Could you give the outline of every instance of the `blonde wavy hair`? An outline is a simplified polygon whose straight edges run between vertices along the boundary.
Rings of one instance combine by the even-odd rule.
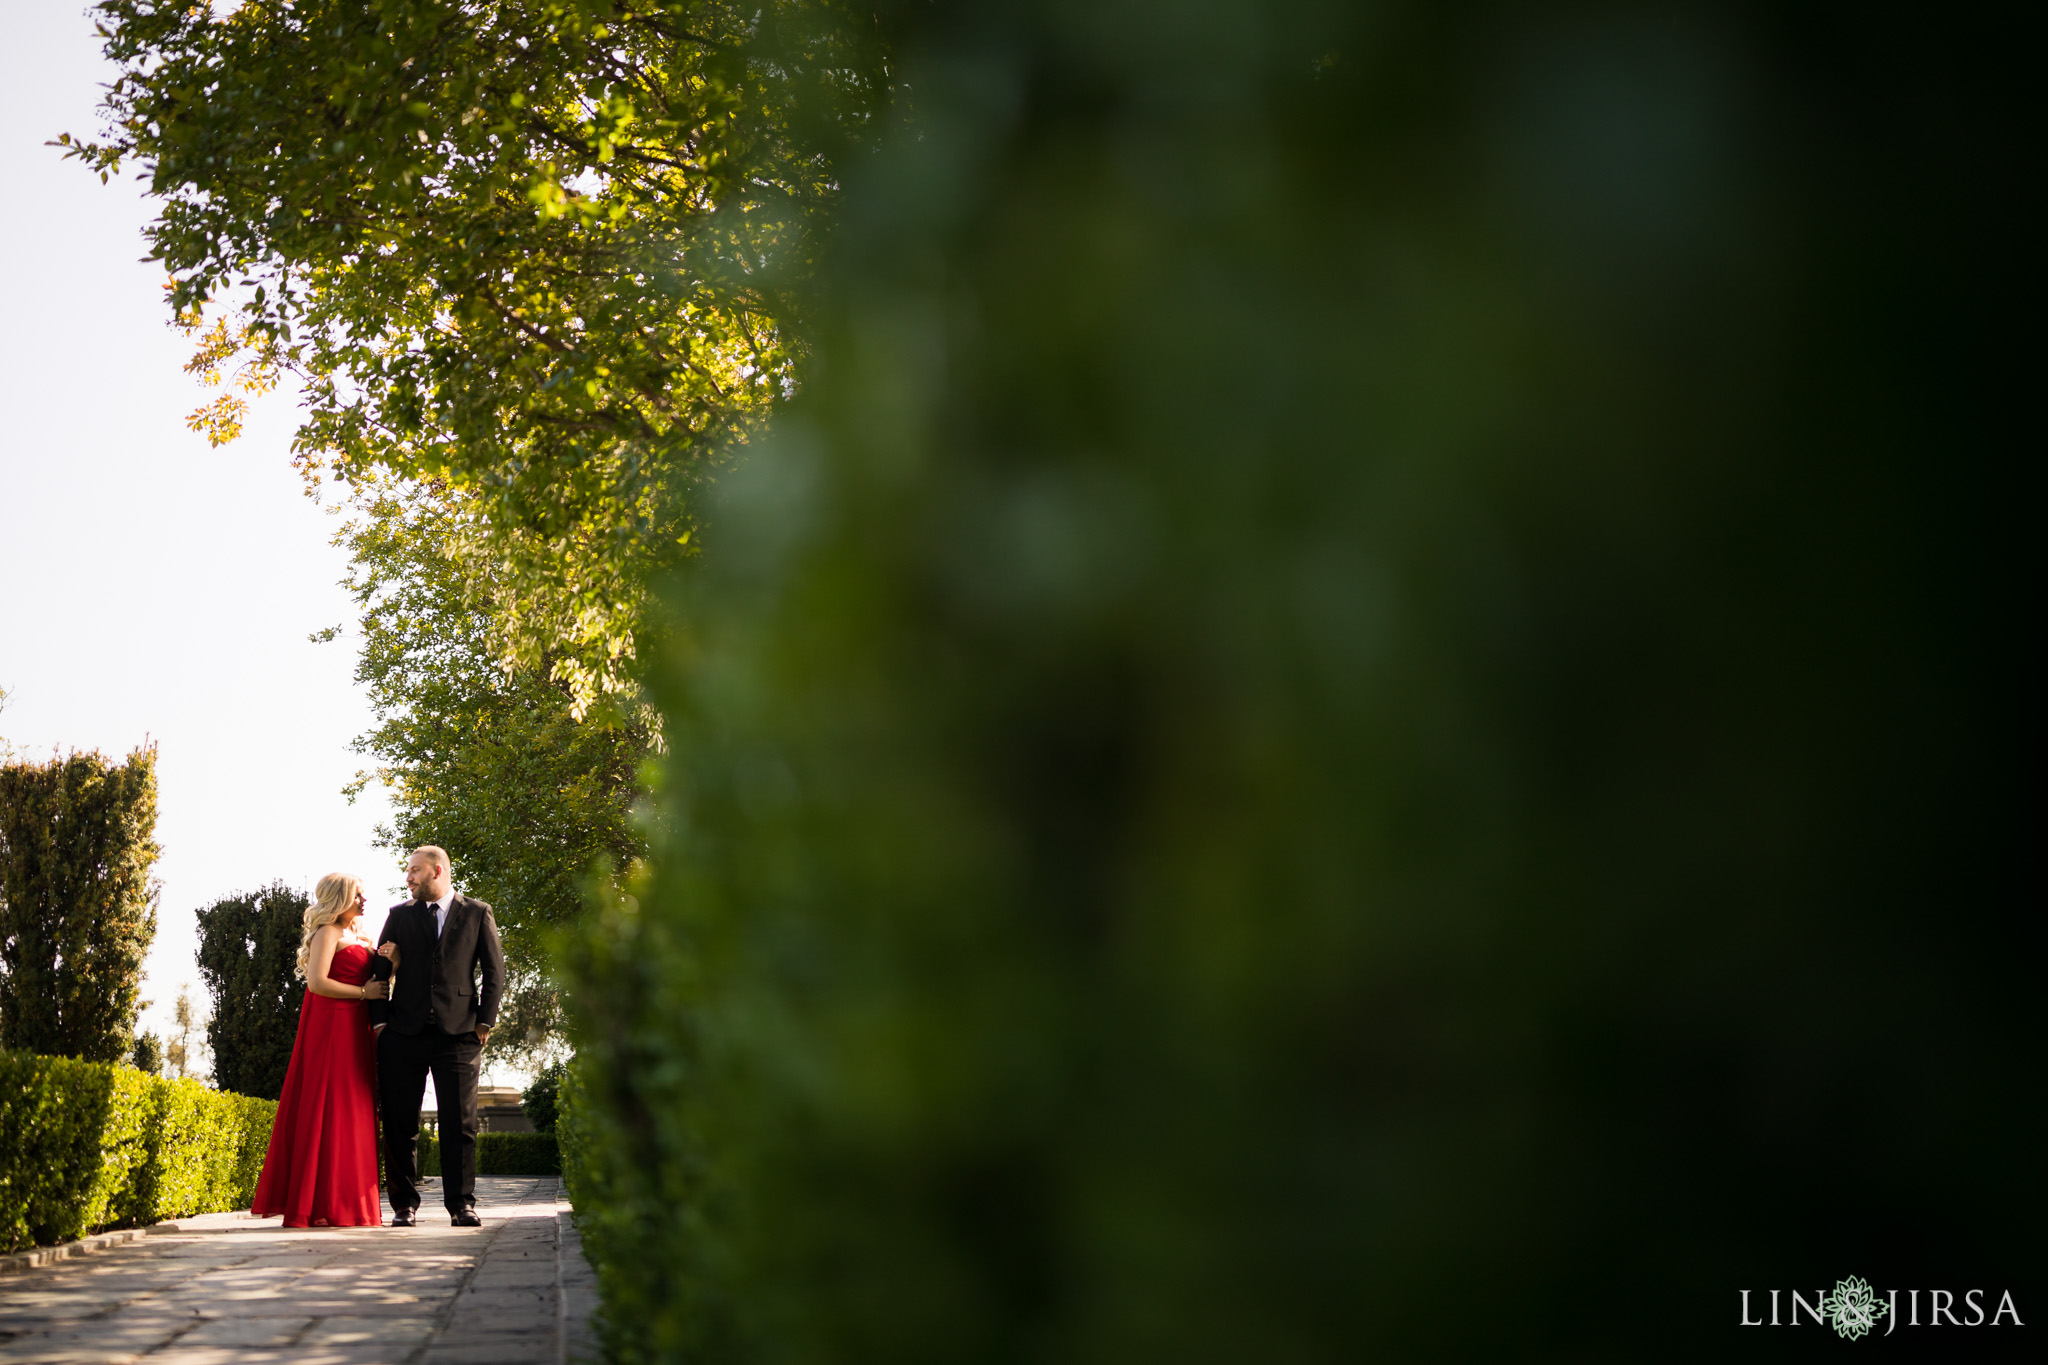
[[[329,873],[317,883],[314,902],[304,911],[302,937],[297,957],[296,974],[300,980],[306,979],[310,963],[313,937],[319,928],[335,922],[352,907],[361,890],[359,878],[345,874]]]

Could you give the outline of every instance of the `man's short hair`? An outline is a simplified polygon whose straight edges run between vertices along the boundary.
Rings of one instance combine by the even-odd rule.
[[[445,868],[452,870],[452,863],[445,849],[436,845],[422,845],[412,850],[412,856],[425,856],[437,862]]]

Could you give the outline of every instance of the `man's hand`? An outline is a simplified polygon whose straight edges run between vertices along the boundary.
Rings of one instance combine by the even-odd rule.
[[[487,1041],[489,1036],[492,1031],[492,1026],[486,1025],[479,1025],[475,1031],[475,1035],[480,1045],[484,1045]]]

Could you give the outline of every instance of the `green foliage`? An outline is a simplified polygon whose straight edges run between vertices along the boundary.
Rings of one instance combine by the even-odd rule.
[[[478,1169],[481,1175],[560,1175],[561,1161],[556,1136],[550,1132],[519,1133],[515,1132],[479,1134]]]
[[[673,586],[677,646],[653,679],[674,763],[653,874],[606,907],[566,978],[589,1121],[570,1121],[569,1168],[619,1360],[903,1362],[1737,1358],[1734,1287],[1816,1276],[1854,1247],[1908,1278],[1929,1248],[2027,1284],[2042,1272],[2040,1206],[2035,819],[2034,479],[2002,464],[2033,424],[2009,289],[2027,265],[2021,41],[1903,11],[1843,10],[1839,43],[1790,9],[1638,14],[1626,7],[1207,3],[905,7],[899,59],[923,126],[847,174],[845,226],[808,319],[819,364],[708,511],[705,557]]]
[[[129,1064],[139,1070],[153,1076],[161,1073],[164,1061],[162,1040],[152,1032],[143,1031],[136,1036]]]
[[[831,150],[865,126],[878,86],[869,20],[860,8],[798,0],[754,6],[687,0],[512,0],[472,7],[427,0],[304,0],[215,8],[104,0],[94,8],[117,76],[107,93],[108,140],[63,143],[102,177],[139,165],[163,208],[148,233],[151,255],[171,273],[171,308],[192,322],[209,302],[220,308],[193,366],[212,376],[242,353],[258,386],[286,367],[308,379],[297,456],[310,473],[448,481],[467,496],[469,516],[445,525],[440,551],[471,563],[502,629],[501,653],[566,683],[579,710],[627,683],[647,572],[684,554],[690,523],[681,499],[706,455],[784,392],[792,371],[779,282],[808,268],[813,221],[834,196]],[[840,121],[837,133],[799,125],[806,108]],[[231,412],[194,422],[224,438],[236,424]]]
[[[127,1066],[0,1051],[0,1252],[70,1240],[103,1228],[134,1225],[247,1206],[259,1177],[275,1115],[275,1102],[208,1090],[196,1081],[159,1079]]]
[[[562,1160],[555,1135],[551,1133],[487,1132],[478,1134],[477,1169],[478,1175],[556,1175],[562,1172]],[[423,1131],[420,1136],[418,1153],[419,1175],[424,1176],[441,1176],[440,1145],[435,1135]]]
[[[153,837],[156,817],[155,749],[138,749],[119,765],[94,752],[0,766],[0,1047],[105,1062],[130,1053],[142,961],[155,932],[155,886],[150,873],[159,851]]]
[[[199,910],[198,966],[214,1003],[206,1027],[216,1084],[223,1090],[270,1099],[278,1099],[289,1066],[305,987],[295,976],[297,952],[303,932],[303,916],[310,903],[304,893],[277,883],[253,892],[235,893]]]
[[[355,743],[393,795],[394,821],[379,829],[380,840],[397,855],[426,842],[448,848],[463,889],[494,904],[513,984],[492,1045],[513,1058],[544,1056],[558,1045],[558,1007],[546,970],[545,932],[582,910],[585,882],[594,872],[630,865],[646,848],[630,817],[641,767],[653,746],[648,720],[636,710],[603,706],[579,722],[568,685],[550,679],[547,669],[500,665],[492,649],[491,624],[457,562],[438,553],[436,541],[459,499],[445,489],[390,490],[371,501],[344,536],[353,558],[349,584],[362,608],[363,647],[355,676],[365,687],[380,723]]]
[[[557,1061],[539,1070],[533,1082],[522,1092],[522,1109],[536,1131],[546,1133],[555,1131],[560,1109],[561,1086],[568,1069],[568,1063]]]
[[[556,1096],[556,1119],[554,1128],[565,1187],[578,1212],[579,1228],[587,1218],[605,1216],[605,1210],[619,1206],[604,1188],[603,1173],[593,1170],[591,1160],[601,1160],[610,1149],[595,1141],[589,1123],[591,1112],[587,1098],[582,1093],[579,1068],[573,1058],[562,1068]]]
[[[154,1097],[152,1080],[129,1067],[0,1051],[0,1220],[0,1251],[71,1240],[103,1226],[127,1221],[133,1212],[132,1188],[135,1176],[146,1164]]]
[[[212,1090],[193,1078],[154,1081],[146,1161],[133,1178],[133,1193],[128,1220],[140,1224],[249,1205],[262,1168],[277,1106],[273,1100]]]
[[[225,1183],[206,1197],[208,1203],[224,1203],[227,1208],[234,1209],[250,1206],[266,1160],[275,1120],[276,1102],[253,1096],[223,1093],[213,1103],[219,1118],[238,1129],[234,1160]]]

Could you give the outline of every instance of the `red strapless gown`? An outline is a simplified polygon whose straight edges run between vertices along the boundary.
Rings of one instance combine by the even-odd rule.
[[[265,1164],[251,1206],[255,1217],[283,1215],[286,1226],[378,1226],[383,1222],[378,1179],[374,1042],[364,1001],[325,998],[308,991],[304,996],[294,1048],[279,1103]],[[370,949],[350,942],[335,949],[329,975],[343,984],[362,984],[369,976]]]

